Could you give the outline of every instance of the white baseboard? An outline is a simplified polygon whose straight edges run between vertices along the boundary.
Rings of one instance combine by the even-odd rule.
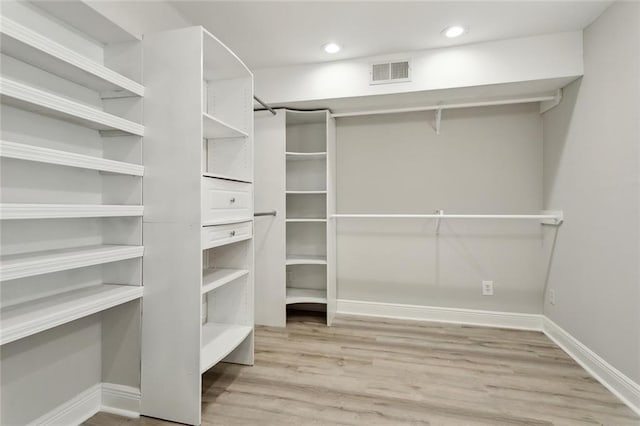
[[[78,425],[91,417],[100,410],[102,395],[102,385],[99,383],[86,390],[37,419],[29,424],[35,426],[54,425]]]
[[[559,346],[589,373],[634,411],[640,416],[640,385],[636,383],[583,344],[574,337],[551,320],[545,315],[543,325],[543,330],[546,335]]]
[[[542,314],[529,314],[450,308],[373,302],[338,299],[337,304],[337,314],[358,315],[389,318],[451,323],[517,329],[542,331]]]
[[[139,417],[140,409],[140,389],[127,386],[109,383],[102,383],[102,401],[100,411],[102,411],[128,417]]]
[[[140,395],[140,389],[109,383],[98,383],[28,424],[32,426],[59,425],[79,425],[100,411],[106,412],[129,417],[139,417]]]

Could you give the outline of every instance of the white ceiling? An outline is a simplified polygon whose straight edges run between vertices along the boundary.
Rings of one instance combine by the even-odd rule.
[[[579,30],[587,26],[605,10],[612,1],[398,1],[235,1],[172,1],[173,6],[188,20],[205,27],[231,48],[250,68],[255,69],[378,55],[493,40]],[[469,28],[469,33],[455,40],[445,39],[440,33],[442,29],[453,24],[462,24]],[[320,46],[333,40],[343,46],[343,51],[334,55],[326,54]]]

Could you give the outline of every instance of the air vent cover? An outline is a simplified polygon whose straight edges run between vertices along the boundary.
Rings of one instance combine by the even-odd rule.
[[[400,82],[406,82],[411,81],[410,74],[410,60],[401,60],[403,61],[383,62],[375,63],[371,64],[370,73],[370,84],[386,84]]]

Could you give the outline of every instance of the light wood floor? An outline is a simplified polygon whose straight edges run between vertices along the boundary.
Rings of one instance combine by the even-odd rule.
[[[490,425],[640,425],[640,419],[546,337],[541,333],[433,323],[386,320],[357,317],[342,317],[330,328],[325,327],[317,316],[302,313],[291,320],[286,329],[258,327],[256,333],[256,363],[252,368],[221,363],[203,376],[203,425]],[[123,425],[162,425],[167,423],[148,418],[128,419],[100,412],[87,422],[86,426]]]

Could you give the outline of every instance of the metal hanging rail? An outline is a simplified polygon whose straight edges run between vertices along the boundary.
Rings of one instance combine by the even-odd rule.
[[[390,219],[472,219],[515,219],[538,220],[545,224],[560,225],[564,220],[562,211],[546,211],[541,214],[446,214],[441,209],[435,213],[429,214],[334,214],[330,216],[333,218],[346,218],[377,219],[389,218]]]
[[[254,213],[254,217],[269,216],[277,216],[277,211],[275,210],[271,211],[261,212],[256,212]]]
[[[261,100],[261,99],[254,95],[253,97],[256,102],[257,102],[274,115],[276,115],[276,111],[267,104]]]

